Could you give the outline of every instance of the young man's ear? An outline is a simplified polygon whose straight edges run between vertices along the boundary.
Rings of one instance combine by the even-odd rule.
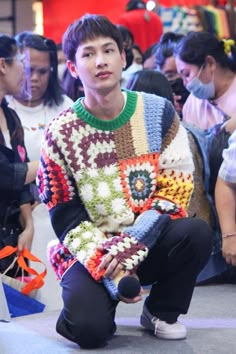
[[[67,65],[68,69],[70,72],[73,78],[74,77],[76,79],[77,79],[79,75],[78,74],[76,66],[72,61],[68,60],[67,61]]]
[[[125,69],[127,64],[126,59],[126,55],[124,50],[122,50],[121,56],[123,63],[123,71]]]

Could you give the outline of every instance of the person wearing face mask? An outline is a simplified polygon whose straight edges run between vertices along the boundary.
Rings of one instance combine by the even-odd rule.
[[[183,107],[183,121],[190,123],[199,128],[204,130],[221,123],[225,122],[224,129],[231,134],[236,127],[236,103],[235,99],[236,85],[236,48],[234,40],[218,40],[213,34],[206,32],[190,32],[179,42],[175,49],[175,59],[178,72],[182,78],[185,86],[191,93]]]
[[[181,119],[182,117],[182,112],[183,106],[188,97],[189,92],[183,84],[183,80],[179,75],[177,69],[174,56],[174,50],[177,44],[184,36],[183,34],[177,34],[173,32],[167,32],[162,35],[160,41],[157,45],[155,52],[155,68],[164,74],[170,83],[174,96],[174,102],[175,108]]]
[[[206,147],[202,150],[206,168],[204,173],[205,187],[205,192],[214,208],[216,207],[215,190],[217,178],[223,158],[223,151],[228,147],[230,135],[236,130],[236,103],[235,99],[236,85],[236,48],[234,40],[230,39],[224,40],[217,39],[213,34],[206,32],[190,32],[179,42],[175,49],[174,53],[178,72],[182,78],[185,86],[191,93],[183,107],[183,120],[191,130],[193,132],[199,131],[198,136],[202,136],[198,141],[202,140],[204,146]],[[216,213],[213,227],[214,231],[214,238],[212,254],[208,263],[204,271],[208,278],[206,282],[223,283],[236,283],[236,268],[227,266],[227,259],[224,259],[224,243],[222,249],[222,233],[226,231],[221,227],[221,221]]]

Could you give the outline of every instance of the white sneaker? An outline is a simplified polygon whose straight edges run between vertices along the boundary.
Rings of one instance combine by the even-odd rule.
[[[185,326],[177,321],[176,323],[170,324],[157,318],[150,313],[145,305],[144,304],[143,311],[140,321],[141,325],[147,329],[148,330],[153,331],[156,337],[159,338],[163,339],[174,340],[185,339],[187,334],[187,331]]]

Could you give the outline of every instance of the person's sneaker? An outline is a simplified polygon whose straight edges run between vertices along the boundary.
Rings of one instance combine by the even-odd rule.
[[[157,318],[150,313],[147,308],[146,305],[144,305],[142,314],[140,320],[141,325],[147,329],[148,330],[152,331],[157,338],[172,340],[174,340],[185,339],[187,334],[186,327],[178,321],[172,324],[170,324]]]

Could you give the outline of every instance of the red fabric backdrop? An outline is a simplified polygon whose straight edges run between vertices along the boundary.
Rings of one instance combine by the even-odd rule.
[[[71,22],[78,18],[86,13],[91,13],[102,14],[108,17],[112,21],[116,24],[117,18],[120,13],[125,11],[127,0],[68,0],[68,2],[64,0],[43,0],[44,33],[44,35],[48,37],[53,39],[56,43],[60,43],[63,34],[66,29]]]
[[[71,22],[78,18],[86,13],[91,13],[102,14],[106,16],[115,23],[117,23],[117,19],[120,13],[124,12],[128,0],[68,0],[68,2],[64,0],[43,0],[44,33],[48,37],[59,43],[65,30]],[[165,6],[181,6],[202,5],[206,5],[214,1],[222,4],[230,0],[159,0],[158,4]]]

